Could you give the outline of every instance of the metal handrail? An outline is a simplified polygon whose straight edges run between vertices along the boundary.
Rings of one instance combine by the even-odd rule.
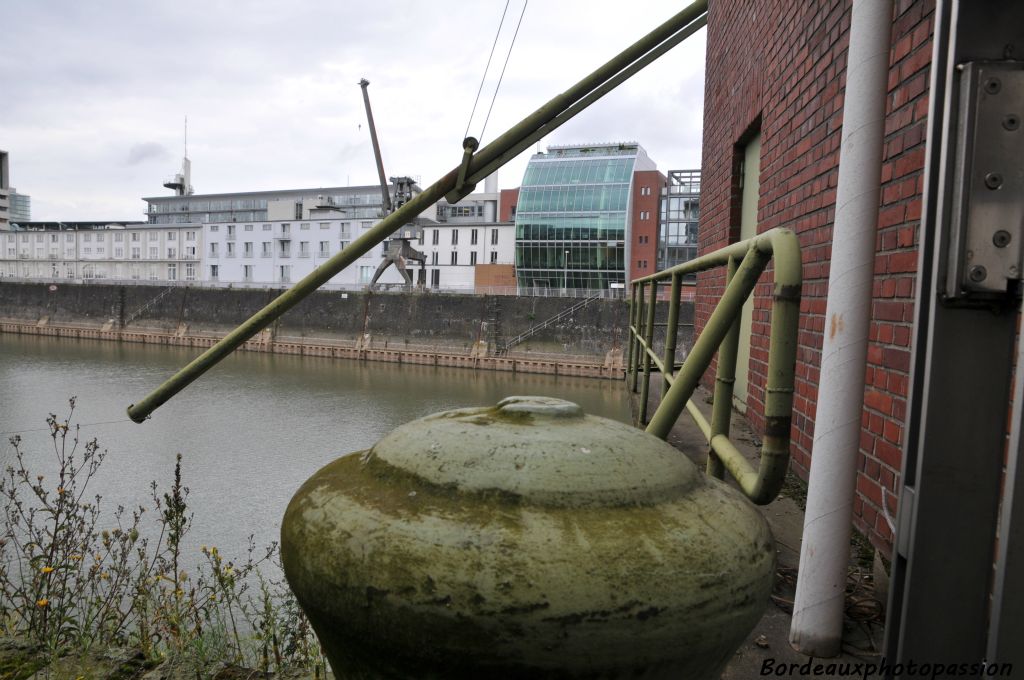
[[[770,503],[781,490],[788,464],[801,283],[801,256],[797,237],[791,230],[777,228],[666,270],[632,281],[630,304],[630,337],[627,367],[631,388],[634,393],[641,382],[640,417],[647,431],[664,440],[685,408],[710,444],[707,473],[721,479],[727,469],[745,493],[756,504]],[[774,259],[774,282],[764,414],[765,423],[758,470],[754,469],[728,437],[738,348],[741,310],[769,262]],[[726,265],[728,285],[678,372],[674,372],[681,276]],[[670,280],[669,314],[664,355],[658,358],[653,349],[654,319],[658,285]],[[717,350],[718,358],[711,423],[707,421],[690,399]],[[661,372],[666,389],[653,416],[647,424],[648,390],[652,363]]]
[[[342,250],[242,324],[182,369],[141,401],[128,407],[128,416],[139,424],[157,408],[308,295],[443,197],[454,203],[472,192],[478,182],[549,134],[643,68],[706,25],[708,0],[697,0],[564,92],[558,95],[483,148],[473,154],[478,141],[469,137],[464,141],[462,164],[383,219]]]

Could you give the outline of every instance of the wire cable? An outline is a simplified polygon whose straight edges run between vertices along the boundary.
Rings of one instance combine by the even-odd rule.
[[[77,428],[83,428],[102,425],[113,424],[118,424],[132,421],[128,418],[119,420],[94,422],[92,423],[83,423],[77,424]],[[51,431],[50,427],[45,428],[40,428],[6,431],[0,432],[0,436],[12,435],[32,432]]]
[[[484,133],[503,79],[504,74],[513,48],[528,4],[528,0],[524,0],[523,8],[507,53],[505,61],[486,117],[480,135],[480,140],[484,139]]]
[[[492,46],[476,97],[471,112],[463,138],[468,137],[469,130],[482,91],[493,55],[500,35],[510,2],[510,0],[506,0],[505,6]]]

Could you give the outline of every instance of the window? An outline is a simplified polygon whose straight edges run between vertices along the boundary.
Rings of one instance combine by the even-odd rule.
[[[149,233],[148,239],[151,243],[152,242],[158,241],[158,237],[159,237],[158,233],[154,231]]]
[[[177,280],[177,267],[176,263],[171,263],[167,265],[167,281],[173,281]]]
[[[340,241],[339,244],[339,250],[344,250],[347,246],[348,248],[349,242],[347,241]]]
[[[285,283],[290,282],[290,275],[291,265],[279,265],[279,282]]]
[[[438,229],[434,229],[432,233],[432,245],[438,245],[439,243],[439,231]]]
[[[131,235],[131,241],[134,242],[139,242],[140,238],[140,234],[137,232],[133,232]],[[68,240],[70,241],[71,240],[70,235],[69,236]]]
[[[170,259],[176,259],[176,248],[172,247],[168,247],[167,250],[167,258]]]
[[[431,286],[435,288],[439,287],[439,278],[440,270],[434,268],[431,272]]]
[[[194,242],[195,240],[195,231],[187,231],[186,234],[186,241],[190,242]]]
[[[458,264],[458,252],[456,251],[452,251],[451,254],[451,260],[450,264],[454,266]]]
[[[69,233],[65,237],[66,242],[70,243],[74,241],[74,235]],[[137,240],[138,234],[133,232],[133,240]],[[9,236],[9,240],[12,241],[15,239],[13,234]]]
[[[262,242],[261,257],[270,257],[272,253],[271,248],[271,242]]]
[[[148,251],[148,259],[159,259],[159,250],[158,246],[149,246]]]
[[[473,250],[470,254],[470,265],[476,265],[477,263],[477,252]]]
[[[300,244],[299,257],[309,257],[310,255],[309,242],[303,240]]]
[[[458,243],[458,233],[459,233],[457,229],[453,229],[452,231],[451,242],[452,245],[457,245]]]
[[[491,245],[498,245],[498,230],[496,229],[492,229],[491,232]]]
[[[497,263],[497,258],[498,252],[494,251],[490,253],[490,263],[493,264]]]
[[[375,268],[371,266],[360,266],[359,271],[359,283],[363,284],[367,284],[371,283],[373,274]]]
[[[185,280],[191,281],[195,279],[195,263],[186,263],[185,268]]]
[[[640,192],[642,196],[647,196],[651,194],[651,190],[650,186],[641,186],[641,192]]]
[[[101,243],[105,242],[105,234],[97,234],[96,237],[96,242]],[[37,240],[41,240],[38,237]]]
[[[425,230],[420,229],[417,240],[418,245],[424,245],[425,239]]]
[[[247,224],[245,225],[244,226],[244,231],[250,232],[253,231],[253,225],[251,224]]]
[[[210,231],[215,233],[219,231],[219,225],[212,225],[209,227]]]
[[[124,233],[114,233],[114,241],[119,243],[124,241]],[[51,241],[57,242],[57,237],[55,234]]]
[[[167,232],[167,240],[170,241],[175,241],[176,239],[176,232],[172,231],[168,231],[170,232]]]
[[[372,221],[364,221],[362,222],[361,223],[361,228],[365,230],[366,229],[368,229],[372,227],[373,223]]]
[[[290,234],[290,224],[286,223],[282,223],[281,226],[281,233],[282,235],[286,235]]]
[[[436,251],[431,254],[431,265],[438,265],[438,254]]]
[[[83,249],[83,254],[90,255],[92,254],[92,248],[90,247],[86,247],[84,248]]]
[[[83,235],[83,241],[86,242],[91,242],[92,238],[92,234],[87,233]],[[42,241],[41,240],[41,234],[38,240]]]
[[[243,281],[248,282],[253,282],[253,265],[243,265]]]
[[[235,243],[229,241],[226,245],[226,255],[229,259],[235,257]]]
[[[218,248],[219,244],[215,242],[210,242],[210,257],[218,257],[219,253],[218,252]]]
[[[268,223],[264,223],[262,226],[262,230],[265,231],[271,231],[272,227],[272,225]]]
[[[185,259],[196,259],[196,246],[187,246],[184,251],[185,255],[184,254]]]
[[[300,230],[309,230],[310,228],[310,223],[300,223]]]
[[[478,241],[478,229],[472,229],[471,232],[471,239],[470,244],[473,245],[477,245]]]
[[[140,247],[132,247],[130,254],[131,259],[141,259],[140,251]]]
[[[326,222],[322,222],[320,223],[319,224],[319,228],[323,230],[324,229],[329,229],[330,225],[330,223]]]
[[[319,241],[319,257],[329,257],[329,241]]]
[[[219,265],[210,265],[210,280],[217,281],[219,277]]]
[[[244,258],[252,258],[254,253],[253,242],[244,242],[243,247],[244,248],[243,253]]]

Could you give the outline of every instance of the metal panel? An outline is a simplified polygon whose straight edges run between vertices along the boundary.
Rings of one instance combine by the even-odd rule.
[[[909,404],[898,523],[886,636],[886,656],[888,663],[976,663],[985,660],[997,515],[1005,442],[1005,432],[1017,315],[1015,305],[979,307],[946,300],[949,256],[956,251],[953,199],[958,167],[963,164],[966,145],[955,143],[961,127],[961,65],[972,61],[1001,60],[1024,51],[1024,4],[1011,0],[976,3],[939,1],[936,9],[915,328]],[[991,145],[991,137],[975,139],[978,145]],[[1008,528],[1015,538],[1021,527]],[[1020,238],[1020,224],[1013,238]]]

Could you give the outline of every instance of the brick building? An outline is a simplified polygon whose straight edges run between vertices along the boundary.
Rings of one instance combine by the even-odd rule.
[[[803,250],[804,276],[792,430],[792,464],[795,472],[806,479],[810,461],[823,335],[837,182],[851,0],[813,0],[809,2],[738,0],[711,3],[709,14],[699,241],[701,254],[774,227],[788,227],[797,233]],[[882,197],[879,205],[871,319],[854,523],[886,557],[891,555],[892,536],[883,508],[894,518],[908,386],[917,260],[917,231],[920,218],[934,3],[930,0],[897,0],[893,16],[882,176]],[[757,429],[762,429],[771,297],[770,277],[764,278],[744,312],[750,331],[746,355],[741,347],[735,403]],[[700,274],[695,313],[698,330],[705,324],[724,287],[724,269]]]

